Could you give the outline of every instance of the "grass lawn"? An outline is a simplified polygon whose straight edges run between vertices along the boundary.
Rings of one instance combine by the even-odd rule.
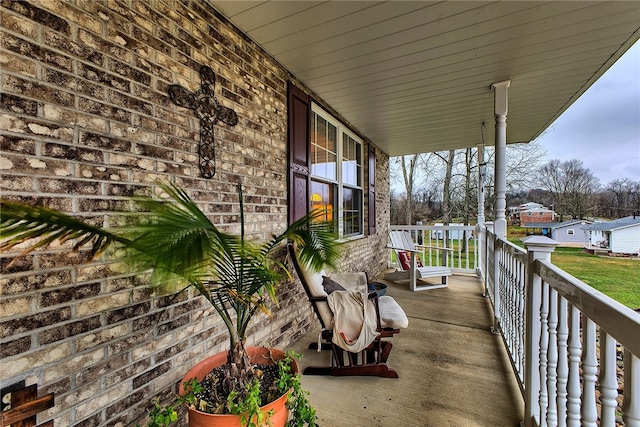
[[[585,254],[582,248],[564,247],[557,247],[551,258],[552,263],[589,285],[623,304],[634,309],[640,308],[640,260],[624,258],[608,258]]]
[[[592,287],[634,310],[640,308],[640,260],[625,258],[603,257],[586,254],[582,248],[570,247],[557,247],[551,257],[551,262]],[[525,247],[520,240],[523,236],[511,236],[507,240],[521,247]]]

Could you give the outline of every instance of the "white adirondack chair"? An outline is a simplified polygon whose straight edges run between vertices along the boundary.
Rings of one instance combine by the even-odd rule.
[[[417,258],[417,254],[423,252],[417,248],[428,248],[427,246],[415,245],[409,232],[405,231],[390,231],[389,235],[391,243],[387,246],[395,251],[398,268],[398,270],[394,272],[386,274],[385,279],[391,281],[396,281],[409,279],[410,287],[411,291],[419,291],[443,288],[448,286],[448,278],[452,273],[451,269],[446,266],[418,266]],[[408,269],[404,269],[400,259],[404,252],[409,253],[409,258]],[[424,279],[438,277],[442,278],[439,284],[430,284]],[[440,247],[434,249],[451,251],[453,249]],[[418,280],[424,281],[424,285],[417,285]]]

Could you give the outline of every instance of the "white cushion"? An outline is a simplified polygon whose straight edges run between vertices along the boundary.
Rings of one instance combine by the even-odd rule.
[[[379,298],[379,308],[381,320],[381,324],[383,328],[403,329],[408,327],[408,319],[404,311],[398,303],[391,296],[383,296]]]
[[[313,272],[308,268],[301,268],[304,279],[309,288],[309,291],[313,297],[325,297],[328,295],[322,286],[323,278],[327,273],[323,270],[317,272]],[[329,308],[328,304],[324,301],[319,301],[315,303],[322,322],[326,328],[330,328],[332,326],[333,314]]]
[[[313,273],[305,269],[306,281],[309,286],[310,293],[315,297],[325,297],[328,295],[323,286],[323,277],[328,274],[323,270]]]

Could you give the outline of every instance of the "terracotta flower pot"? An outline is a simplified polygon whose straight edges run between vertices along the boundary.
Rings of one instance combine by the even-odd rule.
[[[203,412],[190,408],[188,409],[189,425],[192,427],[207,427],[211,426],[224,427],[242,427],[240,416],[227,414],[212,414]],[[184,395],[184,382],[188,381],[195,377],[200,381],[213,369],[226,363],[227,361],[227,352],[225,351],[208,358],[199,363],[187,372],[180,384],[178,393],[180,396]],[[261,407],[263,412],[274,411],[268,420],[271,426],[276,427],[284,427],[288,418],[289,411],[285,406],[287,400],[288,394],[285,394],[273,402]],[[285,353],[278,349],[263,347],[248,347],[246,350],[253,364],[272,364],[285,357]],[[292,369],[293,373],[298,373],[298,367],[296,362],[292,361],[293,364]]]

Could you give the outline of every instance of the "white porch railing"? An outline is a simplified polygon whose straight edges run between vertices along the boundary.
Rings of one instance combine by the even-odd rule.
[[[613,426],[620,425],[640,427],[640,315],[551,264],[551,256],[557,242],[538,236],[525,239],[526,251],[487,232],[487,247],[493,242],[493,256],[487,252],[486,287],[493,303],[496,329],[501,333],[525,399],[525,426]],[[617,378],[622,370],[625,378]]]
[[[422,226],[390,225],[388,231],[408,231],[411,235],[414,243],[422,250],[421,259],[425,266],[438,266],[445,265],[451,268],[453,273],[476,273],[479,266],[478,261],[479,248],[477,235],[475,226],[463,226],[459,225],[451,226]],[[389,260],[390,266],[394,262],[391,250]]]
[[[444,247],[456,249],[446,260],[426,252],[422,262],[448,263],[454,272],[477,272],[485,287],[485,294],[492,302],[494,313],[493,331],[502,335],[525,401],[525,426],[605,426],[640,427],[640,315],[551,264],[551,255],[557,243],[544,237],[536,236],[525,239],[526,250],[494,235],[490,229],[473,227],[472,238],[464,245],[465,233],[450,233],[448,239],[442,237],[447,229],[466,230],[458,226],[391,226],[389,230],[405,230],[411,232],[415,243],[434,247],[436,252],[450,253],[436,249]]]

